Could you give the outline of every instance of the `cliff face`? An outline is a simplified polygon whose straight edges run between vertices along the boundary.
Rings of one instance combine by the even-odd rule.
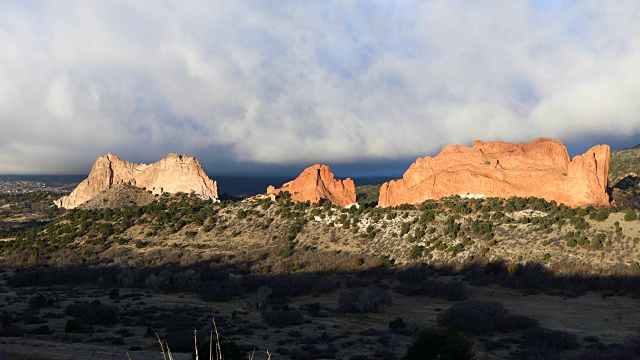
[[[290,193],[291,197],[294,202],[302,202],[309,201],[312,203],[318,203],[324,199],[331,201],[334,204],[343,207],[356,202],[355,184],[352,180],[348,178],[344,180],[336,180],[329,167],[324,165],[317,164],[306,169],[294,180],[283,184],[281,188],[277,189],[271,185],[267,189],[267,195],[273,195],[277,194],[281,191]]]
[[[453,195],[477,195],[487,197],[500,197],[507,198],[513,196],[526,197],[533,196],[555,201],[572,207],[589,204],[606,206],[610,203],[606,192],[610,152],[609,145],[598,145],[570,161],[567,151],[562,142],[549,139],[538,139],[529,143],[511,144],[513,143],[475,141],[472,148],[456,145],[447,146],[435,158],[427,157],[417,159],[404,174],[402,179],[385,183],[381,187],[378,206],[395,206],[406,203],[417,204],[429,199],[436,199]]]
[[[87,178],[80,183],[70,194],[55,201],[56,205],[70,210],[91,199],[101,192],[117,184],[125,183],[149,190],[155,194],[183,192],[188,193],[192,192],[205,199],[217,199],[217,184],[205,174],[199,162],[194,158],[186,155],[180,156],[176,154],[171,154],[159,161],[150,165],[142,164],[133,164],[122,160],[111,153],[97,158]]]

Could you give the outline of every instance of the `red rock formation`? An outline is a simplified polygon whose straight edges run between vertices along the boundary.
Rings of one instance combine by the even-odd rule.
[[[471,195],[508,198],[512,196],[527,197],[533,196],[555,201],[572,207],[589,204],[605,206],[610,203],[606,191],[609,163],[610,149],[608,145],[598,145],[570,161],[567,151],[562,142],[549,139],[537,139],[528,144],[524,143],[517,144],[498,142],[484,143],[480,141],[475,141],[472,148],[458,145],[447,146],[435,158],[427,157],[417,159],[404,174],[402,179],[382,184],[378,206],[395,206],[406,203],[417,204],[429,199],[436,199],[453,195]]]
[[[267,195],[272,195],[277,194],[281,191],[290,193],[293,201],[298,202],[310,201],[312,203],[319,203],[322,199],[326,199],[330,201],[334,204],[343,207],[356,202],[355,183],[349,178],[342,180],[336,180],[329,167],[324,165],[316,164],[306,169],[294,180],[283,184],[281,188],[277,189],[271,185],[267,189]]]
[[[171,154],[157,162],[150,165],[142,164],[134,164],[124,161],[109,153],[100,157],[96,160],[88,177],[79,184],[70,194],[55,201],[57,206],[69,209],[74,208],[91,199],[102,191],[107,189],[116,184],[126,183],[149,190],[155,194],[184,192],[189,193],[193,192],[204,199],[217,199],[217,184],[205,174],[199,162],[194,158],[186,155],[180,156],[176,154]]]

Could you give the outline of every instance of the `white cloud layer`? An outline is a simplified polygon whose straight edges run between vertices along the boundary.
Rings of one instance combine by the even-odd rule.
[[[155,161],[170,152],[195,154],[203,163],[232,170],[234,163],[285,164],[376,162],[434,154],[448,143],[470,144],[472,140],[529,141],[537,137],[551,137],[575,144],[601,139],[623,139],[634,146],[640,133],[640,3],[636,1],[354,1],[142,1],[8,1],[0,2],[0,173],[44,173],[85,172],[96,157],[109,151],[132,161]]]

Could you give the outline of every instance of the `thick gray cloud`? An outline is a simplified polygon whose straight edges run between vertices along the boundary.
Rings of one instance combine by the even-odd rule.
[[[470,144],[474,140],[529,141],[537,137],[554,137],[579,148],[591,146],[592,139],[634,145],[640,130],[640,25],[639,2],[441,1],[94,1],[2,1],[0,12],[0,173],[42,173],[85,172],[96,157],[110,151],[129,161],[155,161],[170,152],[195,154],[203,163],[230,172],[238,164],[274,165],[321,163],[384,162],[433,154],[448,143]]]

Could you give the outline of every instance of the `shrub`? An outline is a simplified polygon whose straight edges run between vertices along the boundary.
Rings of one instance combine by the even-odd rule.
[[[544,350],[549,350],[553,351],[574,349],[579,346],[575,335],[566,331],[552,330],[540,328],[542,329],[537,329],[531,330],[522,335],[523,343],[524,347],[535,347]]]
[[[237,343],[231,340],[224,340],[222,337],[219,342],[220,348],[220,353],[222,357],[223,355],[225,360],[244,360],[249,358],[247,351],[242,349]],[[206,338],[206,341],[202,342],[203,343],[198,342],[198,348],[199,358],[210,358],[202,355],[209,353],[210,348],[212,349],[213,354],[210,354],[212,358],[216,358],[216,344],[214,343],[212,347],[210,347],[210,338]],[[192,358],[196,358],[194,353],[192,353]]]
[[[120,298],[120,294],[118,289],[116,288],[114,288],[110,290],[109,294],[109,298],[113,300],[114,299],[118,299]]]
[[[36,330],[36,334],[42,335],[47,334],[48,334],[51,332],[50,329],[47,325],[42,325]]]
[[[499,267],[497,264],[490,262],[486,264],[484,268],[484,273],[488,275],[494,274],[498,273],[499,269]]]
[[[539,327],[539,323],[538,320],[522,315],[510,315],[499,316],[494,319],[494,325],[497,330],[504,333],[508,333],[533,329]]]
[[[491,334],[494,330],[494,320],[499,316],[506,314],[507,311],[500,302],[492,301],[487,301],[474,300],[454,305],[444,312],[438,315],[437,320],[439,325],[444,326],[453,331],[458,331],[469,334],[480,335]]]
[[[596,212],[591,212],[590,215],[590,219],[593,219],[597,221],[603,221],[608,218],[609,214],[609,211],[606,209],[601,209]]]
[[[628,208],[625,213],[624,220],[627,221],[632,221],[637,220],[637,215],[635,211],[631,208]]]
[[[283,258],[287,258],[291,256],[292,252],[292,250],[290,246],[287,246],[282,248],[275,254]]]
[[[117,315],[115,307],[101,304],[99,301],[95,301],[91,303],[84,302],[82,303],[68,305],[65,309],[66,314],[75,318],[82,320],[82,323],[85,323],[89,325],[93,325],[97,324],[102,325],[109,325],[116,324],[118,321]]]
[[[355,267],[359,267],[363,265],[364,263],[364,262],[363,258],[357,257],[356,257],[353,262],[353,266]]]
[[[578,240],[578,245],[583,246],[590,245],[590,243],[588,239],[584,236],[581,236]]]
[[[406,327],[406,325],[404,321],[401,317],[397,317],[397,318],[389,322],[389,328],[392,330],[397,330],[402,329]]]
[[[566,241],[566,245],[569,247],[576,247],[577,243],[575,239],[571,238]]]
[[[456,333],[452,333],[442,334],[432,330],[422,332],[416,340],[409,347],[403,359],[408,360],[429,360],[433,359],[446,360],[471,360],[475,359],[475,355],[472,350],[472,343],[468,340]]]
[[[520,264],[515,262],[510,262],[507,266],[507,271],[509,276],[513,276],[518,275],[520,274],[521,270]]]
[[[37,294],[28,299],[29,307],[38,309],[39,308],[44,308],[52,304],[53,300],[45,298],[46,297],[42,294]]]
[[[354,313],[373,313],[380,312],[384,306],[391,303],[391,296],[384,290],[377,287],[369,287],[371,288],[360,289],[341,294],[338,300],[338,311]]]
[[[381,264],[383,267],[388,269],[392,267],[395,261],[391,259],[387,256],[381,256],[380,259]]]
[[[603,246],[603,241],[605,241],[606,236],[602,233],[599,233],[595,235],[594,238],[592,245],[593,249],[601,249]]]
[[[302,313],[296,310],[283,310],[279,311],[267,311],[261,314],[263,318],[270,326],[282,327],[294,325],[298,325],[302,324],[304,319]]]
[[[318,303],[312,303],[307,305],[307,310],[311,316],[318,316],[320,312],[321,308],[321,305]]]
[[[413,260],[422,257],[424,250],[424,248],[425,247],[416,245],[411,248],[409,256],[410,257],[408,258]]]
[[[80,327],[80,325],[77,319],[71,319],[67,321],[65,325],[65,332],[70,333],[77,331]]]

